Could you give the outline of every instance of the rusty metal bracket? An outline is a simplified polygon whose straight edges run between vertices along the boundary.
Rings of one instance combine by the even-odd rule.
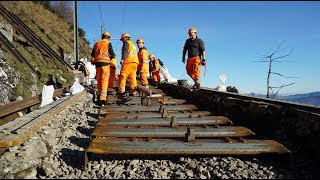
[[[176,117],[174,116],[171,117],[170,127],[173,128],[177,127],[178,125],[176,121]]]
[[[163,108],[161,114],[162,119],[163,118],[167,118],[168,117],[168,113],[166,109],[167,108]]]
[[[187,127],[187,133],[185,134],[186,142],[191,142],[195,141],[194,129],[192,129],[189,127]]]
[[[242,137],[239,137],[239,142],[246,143],[248,143],[248,141]]]
[[[225,137],[225,141],[229,143],[233,143],[232,139],[228,137]]]

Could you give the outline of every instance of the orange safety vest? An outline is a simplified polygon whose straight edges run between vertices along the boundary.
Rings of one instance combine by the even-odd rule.
[[[154,61],[150,61],[149,66],[149,68],[151,72],[155,71],[159,71],[160,70],[160,66],[161,66],[159,61],[156,57]]]
[[[127,40],[126,42],[128,42],[129,46],[128,53],[128,57],[125,59],[124,60],[123,64],[135,63],[139,64],[139,60],[137,55],[137,51],[136,47],[131,40]],[[124,50],[125,49],[122,49],[122,53]]]
[[[148,57],[148,53],[146,49],[144,48],[140,50],[139,49],[138,55],[139,63],[142,64],[144,63],[147,64],[149,63]]]
[[[96,43],[95,43],[94,47],[95,55],[95,62],[103,62],[110,63],[110,57],[108,49],[109,51],[109,41],[107,39],[103,39],[101,40]]]
[[[114,59],[111,59],[110,66],[112,67],[116,67],[116,60],[117,62],[116,58],[112,58]]]

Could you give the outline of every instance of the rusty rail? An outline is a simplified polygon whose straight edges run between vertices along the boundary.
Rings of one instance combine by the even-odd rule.
[[[36,71],[26,59],[20,54],[8,39],[4,36],[2,32],[0,32],[0,38],[1,44],[5,45],[8,50],[21,62],[27,65],[29,69],[33,72],[37,72]]]
[[[288,153],[288,150],[281,144],[271,140],[249,140],[245,143],[235,140],[231,143],[227,143],[222,139],[198,139],[191,143],[187,143],[182,140],[168,139],[154,139],[150,140],[142,139],[136,139],[133,141],[129,138],[124,139],[106,138],[94,138],[87,149],[86,148],[85,153],[92,152],[90,153],[117,154],[174,154],[209,155],[254,155],[268,153],[274,153],[279,154]],[[86,155],[85,157],[84,161],[88,161],[88,157]]]
[[[141,90],[145,96],[129,98],[125,101],[121,101],[116,105],[112,104],[100,108],[99,113],[104,110],[106,113],[103,117],[99,119],[90,137],[90,142],[85,151],[84,158],[84,169],[88,161],[88,153],[109,154],[180,154],[243,155],[250,155],[270,153],[276,153],[281,154],[291,152],[282,145],[272,140],[266,140],[244,139],[244,137],[248,138],[256,134],[246,127],[232,126],[232,121],[223,116],[210,116],[210,112],[204,111],[195,111],[197,107],[190,104],[180,104],[186,102],[185,100],[169,99],[162,99],[162,91],[158,89],[153,91],[148,92],[146,88]],[[141,100],[145,100],[149,103],[140,103],[143,105],[130,105]],[[117,101],[121,98],[110,96],[109,100]],[[151,97],[154,92],[161,94],[159,97]],[[151,104],[148,98],[154,98]],[[161,103],[157,102],[158,98],[162,100]],[[169,105],[171,101],[175,105]]]
[[[11,114],[15,112],[21,111],[21,110],[38,104],[41,103],[41,94],[36,96],[35,96],[21,100],[16,101],[5,104],[0,106],[0,117],[3,117],[7,115]],[[64,88],[62,88],[54,91],[54,97],[62,95]]]
[[[63,64],[67,66],[69,69],[73,70],[72,66],[66,62],[54,51],[53,51],[51,47],[50,47],[40,38],[23,22],[15,15],[12,13],[8,11],[1,5],[0,6],[0,12],[16,29],[21,32],[21,33],[29,42],[33,44],[33,46],[37,48],[41,53],[50,56],[50,57],[59,61]]]

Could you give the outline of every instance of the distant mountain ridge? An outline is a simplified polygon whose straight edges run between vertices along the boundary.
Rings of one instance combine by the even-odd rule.
[[[303,94],[297,94],[285,96],[281,95],[278,95],[274,98],[276,99],[290,102],[294,102],[298,103],[311,105],[320,106],[320,92],[316,91],[318,92],[314,92]],[[247,94],[256,97],[266,97],[266,95],[251,93],[252,94]]]

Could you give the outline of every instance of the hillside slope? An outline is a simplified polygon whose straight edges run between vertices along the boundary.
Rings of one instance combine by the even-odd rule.
[[[28,42],[24,38],[5,17],[0,14],[0,30],[13,45],[32,66],[35,70],[39,71],[38,75],[31,72],[26,65],[21,63],[2,45],[0,47],[0,104],[8,103],[20,96],[26,98],[41,93],[43,85],[47,82],[49,76],[52,75],[55,81],[61,83],[63,87],[67,87],[73,84],[74,78],[73,72],[69,70],[60,62],[44,55],[36,48],[34,47]],[[59,55],[63,54],[65,61],[70,64],[74,62],[73,55],[74,50],[73,45],[74,37],[73,28],[57,16],[39,4],[31,1],[1,1],[0,4],[6,9],[17,16],[22,21],[41,39],[55,51]],[[89,45],[85,43],[83,39],[79,37],[79,58],[89,58],[90,49]],[[63,53],[60,52],[63,48]]]

